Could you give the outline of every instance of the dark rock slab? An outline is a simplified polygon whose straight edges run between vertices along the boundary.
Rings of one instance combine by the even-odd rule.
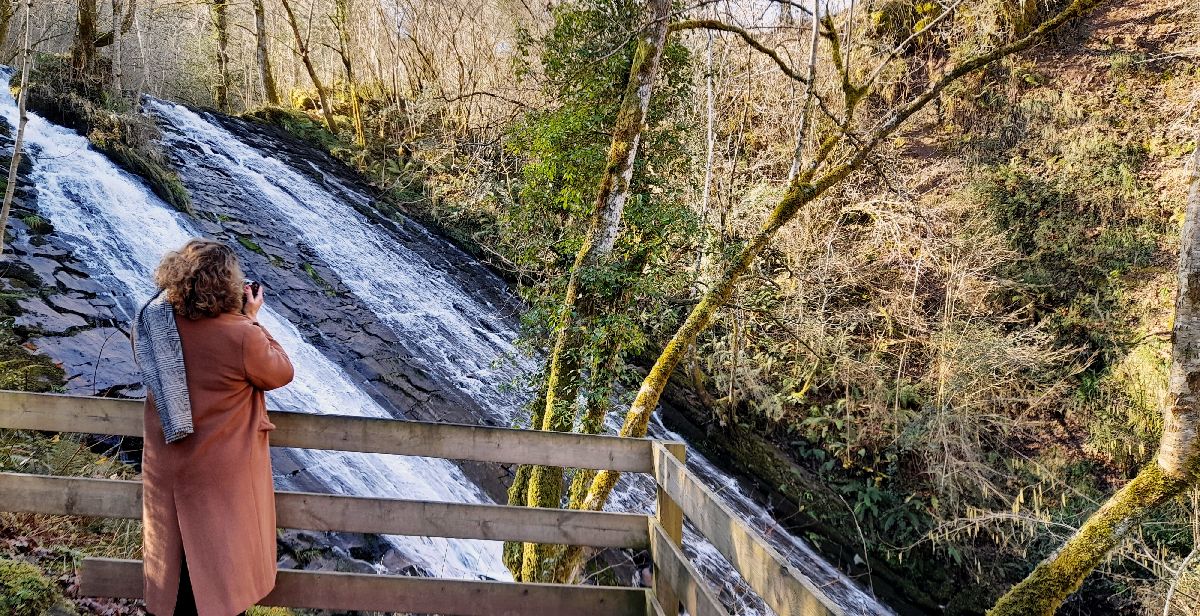
[[[332,571],[362,573],[378,573],[377,569],[373,564],[376,560],[375,553],[381,551],[378,545],[382,542],[376,537],[347,533],[304,531],[287,529],[280,531],[277,536],[277,546],[281,557],[280,562],[286,561],[287,567],[315,571]],[[364,556],[370,560],[359,558]]]
[[[51,258],[32,256],[23,256],[20,260],[30,267],[45,283],[53,283],[55,279],[54,274],[60,267],[59,262]]]
[[[86,326],[87,322],[80,316],[73,314],[64,314],[56,311],[39,298],[18,299],[18,305],[23,312],[15,317],[14,323],[16,326],[39,330],[46,333],[55,334],[65,333],[72,328]]]
[[[114,319],[113,314],[107,305],[75,295],[56,294],[48,298],[49,303],[59,310],[76,314],[93,321],[97,320]]]
[[[32,267],[20,261],[19,257],[0,263],[0,276],[7,280],[11,287],[21,289],[40,288],[43,284],[41,278]]]
[[[79,332],[70,336],[36,338],[34,342],[42,352],[61,363],[67,375],[67,393],[90,395],[94,393],[119,393],[135,397],[140,387],[141,377],[133,358],[129,340],[122,331],[111,327],[103,327]]]
[[[64,257],[70,254],[69,250],[65,248],[57,246],[52,242],[51,242],[38,246],[33,246],[31,250],[32,254],[38,256],[52,258]]]
[[[91,279],[60,271],[55,275],[55,279],[67,290],[96,295],[106,293],[105,287],[97,282]]]
[[[218,223],[202,218],[197,218],[192,221],[194,226],[202,232],[209,235],[218,235],[224,231],[223,227]]]

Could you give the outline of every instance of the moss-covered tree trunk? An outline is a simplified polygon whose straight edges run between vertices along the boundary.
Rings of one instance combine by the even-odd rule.
[[[1101,506],[1063,546],[1037,566],[1029,576],[1004,595],[990,612],[990,616],[1051,616],[1149,511],[1195,484],[1200,464],[1200,440],[1197,436],[1200,429],[1200,142],[1199,138],[1192,159],[1192,175],[1183,224],[1173,336],[1173,346],[1167,397],[1164,401],[1164,429],[1156,459],[1141,470],[1137,476]]]
[[[703,296],[668,343],[643,381],[635,399],[627,413],[620,436],[641,438],[645,436],[651,414],[655,409],[672,372],[721,308],[728,303],[740,279],[769,244],[779,230],[794,218],[801,208],[814,201],[863,165],[876,149],[910,118],[934,99],[951,83],[1002,58],[1029,48],[1068,21],[1094,8],[1103,0],[1074,0],[1059,13],[1016,41],[959,62],[933,81],[918,95],[896,108],[866,136],[852,139],[836,127],[822,139],[810,163],[794,180],[757,233],[749,239],[729,262],[717,280]],[[868,92],[871,83],[854,87],[840,60],[841,52],[831,25],[827,22],[831,35],[830,57],[842,74],[845,99],[846,126],[856,106]],[[582,509],[597,511],[602,509],[620,477],[620,472],[606,470],[597,474],[583,503]],[[584,559],[585,549],[575,546],[568,549],[558,562],[556,576],[576,580]],[[827,159],[840,148],[848,149],[840,162],[826,163]]]
[[[270,61],[268,46],[268,32],[266,26],[266,22],[264,0],[252,0],[252,7],[255,18],[256,60],[260,80],[266,102],[271,105],[279,105],[281,101],[278,92]]]
[[[337,133],[337,126],[327,91],[319,77],[310,56],[310,51],[304,37],[301,32],[300,26],[288,0],[280,0],[285,11],[286,16],[297,46],[297,51],[317,93],[328,130],[332,133]]]
[[[513,481],[508,490],[508,501],[510,505],[524,506],[525,502],[530,475],[533,468],[531,465],[519,465],[515,473]],[[519,577],[522,566],[524,543],[516,541],[508,541],[504,543],[503,554],[503,560],[506,566],[515,577]],[[531,416],[531,424],[530,429],[538,429],[545,412],[545,385],[543,377],[537,390],[538,394],[526,407]]]
[[[544,430],[571,431],[575,423],[575,410],[586,337],[583,330],[589,316],[598,308],[598,301],[588,283],[585,271],[600,264],[611,252],[618,236],[625,205],[628,200],[636,156],[667,35],[671,7],[669,0],[647,0],[645,13],[648,24],[639,35],[629,74],[616,119],[605,168],[600,181],[588,232],[572,266],[563,303],[558,313],[553,347],[548,361],[545,406],[541,422],[532,427]],[[538,466],[530,469],[523,503],[518,500],[514,503],[537,507],[560,507],[562,499],[563,468]],[[522,581],[546,581],[552,577],[561,547],[530,543],[524,545],[521,570],[513,574]]]
[[[3,259],[6,229],[12,202],[14,198],[18,171],[21,160],[24,134],[28,119],[26,112],[26,104],[28,95],[29,72],[32,61],[31,18],[33,7],[33,0],[26,0],[26,6],[23,27],[22,62],[18,108],[18,125],[2,204],[0,204],[0,259]]]
[[[19,2],[8,0],[0,0],[0,48],[3,48],[7,40],[8,34],[11,28],[11,23],[16,11],[17,6],[19,6]]]
[[[98,16],[97,0],[78,0],[77,9],[75,35],[71,51],[72,66],[80,76],[94,76],[95,66],[97,52],[98,28],[97,24]]]
[[[228,17],[228,0],[212,0],[210,10],[213,23],[216,46],[216,58],[217,70],[216,81],[214,85],[214,100],[219,110],[227,113],[229,109],[228,93],[229,87],[229,61],[228,48],[229,40]]]

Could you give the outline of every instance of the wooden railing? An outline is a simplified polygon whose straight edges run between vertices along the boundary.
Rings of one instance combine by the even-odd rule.
[[[774,550],[685,468],[683,443],[563,433],[272,411],[272,446],[380,453],[465,460],[614,470],[653,474],[658,484],[656,515],[371,498],[283,491],[276,492],[277,523],[282,528],[649,549],[656,571],[653,591],[626,587],[520,583],[284,570],[279,571],[275,589],[260,604],[287,607],[490,616],[507,615],[631,616],[677,614],[680,603],[693,616],[724,616],[728,613],[680,549],[685,516],[728,559],[755,591],[780,616],[819,616],[845,613]],[[141,517],[141,484],[137,481],[0,473],[0,511],[133,519]],[[0,428],[141,437],[143,408],[141,401],[0,391]],[[80,570],[80,593],[85,596],[142,597],[142,561],[85,558]]]

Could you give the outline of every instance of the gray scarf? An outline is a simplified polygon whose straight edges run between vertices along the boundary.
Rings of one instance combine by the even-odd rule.
[[[141,370],[143,384],[153,396],[167,444],[177,441],[193,432],[193,419],[187,383],[182,346],[175,320],[174,309],[167,299],[162,290],[144,305],[133,319],[132,334],[135,360]]]

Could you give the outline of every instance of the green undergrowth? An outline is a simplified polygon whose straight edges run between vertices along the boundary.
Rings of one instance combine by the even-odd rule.
[[[281,128],[297,137],[331,153],[342,151],[349,146],[339,137],[329,132],[323,124],[311,118],[303,112],[288,108],[267,106],[244,113],[242,117]]]
[[[0,514],[0,614],[40,616],[49,610],[57,616],[73,615],[77,611],[65,597],[80,561],[86,556],[136,558],[140,550],[141,528],[138,521],[4,512]],[[0,472],[132,479],[135,475],[133,469],[110,454],[94,450],[82,436],[18,430],[0,430]],[[64,371],[46,356],[32,352],[11,328],[11,321],[0,322],[0,389],[40,392],[61,392],[64,381]]]
[[[53,583],[48,580],[36,566],[26,562],[0,558],[0,612],[9,616],[40,616],[58,600],[58,593]]]

